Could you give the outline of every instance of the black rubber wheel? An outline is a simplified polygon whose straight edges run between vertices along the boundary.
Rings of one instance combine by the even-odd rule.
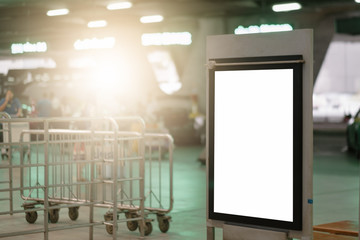
[[[57,209],[53,209],[55,210],[50,210],[49,215],[49,221],[52,223],[57,223],[59,219],[59,211],[61,210]]]
[[[127,226],[130,231],[136,231],[136,230],[138,227],[138,222],[136,221],[127,221]]]
[[[113,233],[113,226],[109,225],[106,225],[106,230],[108,234],[112,235]]]
[[[31,224],[35,223],[37,219],[38,216],[36,211],[32,212],[26,212],[26,217],[25,217],[27,222]]]
[[[145,228],[144,235],[147,236],[151,234],[153,229],[152,224],[151,222],[146,222],[145,224]],[[141,233],[141,229],[139,226],[139,230]]]
[[[77,219],[79,215],[79,210],[78,212],[79,207],[71,207],[70,209],[69,207],[68,215],[70,219],[74,221],[77,220]]]
[[[136,231],[136,230],[138,227],[138,221],[127,221],[127,226],[130,231]],[[126,212],[125,215],[127,219],[133,218],[137,218],[139,216],[136,213]]]
[[[169,230],[170,224],[169,219],[165,218],[161,219],[159,219],[159,228],[161,232],[165,233]]]

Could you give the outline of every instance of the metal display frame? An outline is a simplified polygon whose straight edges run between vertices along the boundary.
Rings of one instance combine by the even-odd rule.
[[[297,30],[289,32],[241,35],[227,35],[209,36],[207,39],[207,109],[207,142],[206,146],[208,155],[207,162],[207,239],[211,240],[215,239],[215,228],[223,228],[223,239],[228,240],[242,239],[246,240],[269,239],[279,240],[297,238],[304,240],[312,239],[312,170],[313,166],[312,143],[312,101],[313,79],[313,34],[312,30]],[[211,110],[213,102],[211,91],[213,87],[211,82],[214,69],[228,68],[232,69],[260,67],[269,67],[284,66],[287,65],[301,65],[302,82],[301,87],[301,101],[302,115],[300,118],[302,127],[301,133],[296,136],[300,142],[300,153],[301,157],[299,174],[301,175],[300,184],[296,186],[301,188],[301,195],[296,198],[300,200],[301,212],[296,213],[301,215],[297,220],[296,224],[281,223],[268,221],[263,222],[263,219],[252,219],[235,216],[220,215],[214,214],[212,203],[213,199],[213,169],[211,169],[213,159],[211,155],[214,147],[211,139],[213,126],[211,120]],[[296,57],[293,56],[302,56],[302,60]]]

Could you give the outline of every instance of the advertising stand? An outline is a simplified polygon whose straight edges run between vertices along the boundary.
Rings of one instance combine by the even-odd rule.
[[[207,199],[207,240],[215,240],[215,228],[223,228],[223,240],[259,240],[263,239],[274,240],[297,239],[308,240],[312,239],[312,191],[313,147],[312,130],[313,50],[313,30],[297,30],[289,32],[209,36],[207,40]]]

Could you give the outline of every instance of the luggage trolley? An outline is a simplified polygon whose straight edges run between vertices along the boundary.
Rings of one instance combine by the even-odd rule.
[[[159,228],[163,233],[167,232],[170,226],[171,217],[167,215],[173,209],[173,154],[173,138],[168,134],[155,134],[145,133],[145,186],[144,190],[146,194],[144,203],[145,221],[144,236],[150,235],[153,229],[152,224],[152,219],[146,218],[150,214],[155,214],[158,222]],[[137,206],[132,202],[135,189],[130,181],[129,184],[122,182],[117,192],[122,195],[122,199],[129,199],[129,204],[122,203],[118,205],[118,212],[124,212],[127,219],[136,219],[139,215],[139,211],[141,211],[141,206]],[[133,141],[129,141],[127,145],[120,144],[125,147],[119,151],[120,159],[134,160],[131,153],[138,151],[139,143],[134,132],[124,132],[120,131],[118,134],[119,140],[124,137],[133,137]],[[134,169],[139,168],[132,160],[126,166],[122,165],[118,170],[118,176],[127,176],[127,178],[133,178]],[[134,220],[127,221],[127,226],[130,231],[135,231],[139,227],[138,221]],[[103,216],[107,220],[112,220],[113,217],[111,211]],[[103,175],[109,177],[108,169],[105,168]],[[112,227],[107,227],[108,234],[112,234]]]
[[[60,209],[67,206],[70,209],[68,214],[71,220],[75,221],[79,215],[78,211],[80,206],[87,206],[95,204],[90,195],[93,189],[92,185],[98,184],[98,180],[93,177],[94,165],[100,161],[94,160],[90,154],[78,161],[77,145],[85,145],[90,147],[92,145],[93,135],[91,131],[85,130],[78,130],[50,129],[46,130],[24,130],[22,136],[35,136],[35,140],[31,142],[34,157],[27,164],[22,157],[20,163],[24,166],[21,170],[20,179],[22,189],[21,196],[24,201],[22,206],[26,212],[26,221],[33,224],[37,219],[37,211],[30,211],[37,205],[46,205],[45,188],[47,189],[47,199],[49,207],[48,216],[48,220],[52,223],[58,223]],[[47,170],[47,176],[43,175],[45,167]],[[47,185],[44,181],[47,180]],[[81,153],[85,156],[87,154]]]
[[[118,147],[117,151],[111,151],[115,153],[116,152],[119,160],[119,164],[117,168],[110,164],[109,157],[105,155],[102,176],[105,184],[113,184],[112,180],[116,172],[119,178],[119,183],[116,190],[109,191],[109,188],[105,185],[102,189],[102,204],[97,204],[97,206],[108,208],[109,210],[104,216],[106,223],[112,222],[114,218],[118,218],[120,213],[124,213],[127,226],[130,231],[134,231],[139,228],[142,236],[148,236],[152,231],[151,219],[145,219],[144,200],[144,147],[143,134],[145,124],[142,122],[135,130],[128,126],[132,131],[124,131],[124,129],[120,129],[115,137]],[[114,197],[110,194],[117,192],[118,202],[116,211],[113,210],[113,204],[108,199]],[[107,224],[106,229],[109,234],[113,234],[113,225]],[[114,139],[109,140],[114,141]]]
[[[16,118],[12,119],[2,112],[1,115],[6,117],[0,118],[0,123],[3,127],[2,132],[4,141],[0,143],[1,148],[6,150],[6,154],[7,158],[2,158],[0,166],[1,174],[1,179],[0,192],[3,196],[7,194],[9,196],[0,200],[9,200],[9,209],[4,209],[4,205],[1,205],[0,215],[9,215],[11,216],[18,213],[25,213],[28,211],[16,208],[17,204],[20,199],[20,194],[16,195],[15,193],[19,193],[24,190],[21,186],[19,179],[14,177],[14,174],[17,174],[25,168],[23,162],[26,149],[28,152],[28,161],[30,161],[30,145],[29,138],[24,138],[22,135],[22,131],[28,130],[31,122],[40,123],[44,121],[40,119],[32,119]],[[4,232],[8,229],[1,229],[0,238],[4,237],[15,236],[38,233],[48,233],[46,224],[43,228],[22,231],[18,229],[12,232]],[[21,162],[18,157],[12,154],[12,148],[17,148],[20,152]],[[8,175],[8,181],[2,181],[5,174]],[[45,210],[45,208],[39,208],[36,210]],[[4,183],[9,183],[5,187]],[[29,140],[24,142],[24,139]],[[8,221],[12,219],[9,218]]]
[[[146,161],[145,170],[146,177],[145,178],[145,208],[146,214],[156,214],[159,228],[161,232],[165,233],[169,230],[171,218],[171,216],[166,215],[172,210],[174,201],[173,196],[173,154],[174,142],[172,136],[168,134],[147,133],[145,136],[145,157]]]
[[[109,118],[110,122],[116,127],[114,131],[104,130],[97,130],[93,131],[83,130],[60,130],[50,129],[48,132],[49,136],[43,138],[48,140],[49,144],[46,150],[48,157],[49,173],[51,173],[51,178],[49,179],[48,202],[50,206],[49,217],[50,222],[55,223],[58,221],[60,208],[69,206],[69,216],[72,220],[76,220],[78,213],[78,208],[82,205],[90,205],[94,207],[106,207],[110,210],[105,214],[105,220],[106,230],[116,238],[116,231],[113,231],[114,225],[117,230],[117,222],[129,222],[136,223],[140,222],[140,231],[142,235],[149,234],[146,227],[148,224],[144,222],[143,165],[144,158],[143,155],[142,144],[139,144],[136,156],[125,154],[129,142],[135,140],[141,143],[143,137],[142,133],[127,135],[120,134],[117,128],[117,121]],[[45,204],[45,199],[38,198],[39,192],[39,187],[33,192],[29,192],[27,196],[23,195],[23,199],[27,201],[23,205],[25,209],[31,209],[38,204]],[[125,194],[125,183],[129,182],[133,185],[136,180],[139,184],[137,198]],[[130,174],[125,174],[125,163],[137,161],[138,172],[138,176],[132,176],[133,170]],[[26,214],[28,222],[32,222],[36,221],[36,213],[33,211]],[[100,172],[108,166],[112,169],[112,175],[107,178]],[[59,152],[68,152],[68,158],[57,158]],[[132,202],[139,201],[138,207],[124,204],[126,202]],[[27,133],[31,134],[43,134],[47,132],[34,130]],[[119,219],[119,213],[125,212],[126,219]],[[123,118],[119,121],[128,121],[134,118]],[[138,118],[135,118],[141,123],[140,125],[144,126],[143,121]],[[131,215],[127,213],[136,211],[137,215]],[[98,166],[93,166],[89,172],[90,164]],[[72,177],[74,173],[76,176],[76,181]],[[74,151],[72,155],[72,148]]]
[[[11,117],[8,113],[4,112],[0,112],[0,134],[1,138],[0,147],[1,151],[0,170],[1,176],[8,175],[8,179],[0,179],[0,192],[4,193],[7,192],[7,197],[0,198],[0,202],[9,201],[9,206],[8,211],[4,211],[0,212],[0,215],[8,214],[13,215],[14,211],[13,194],[13,183],[14,185],[13,176],[13,170],[20,167],[12,161],[13,154],[12,156],[13,150],[19,150],[20,154],[24,154],[26,152],[23,150],[27,150],[28,157],[30,153],[30,148],[27,146],[21,146],[20,139],[20,134],[23,129],[29,129],[29,123],[18,119],[11,119]]]
[[[31,135],[32,141],[28,142],[21,141],[21,147],[31,143],[32,154],[26,163],[22,154],[19,166],[21,173],[20,187],[9,191],[19,191],[24,201],[23,205],[24,210],[17,210],[16,213],[24,212],[29,223],[34,223],[37,218],[37,211],[44,211],[44,225],[42,229],[4,234],[0,234],[0,236],[12,236],[44,232],[44,239],[48,239],[49,231],[81,227],[89,227],[89,239],[93,239],[93,227],[97,225],[105,225],[108,232],[116,239],[116,232],[119,222],[136,222],[140,227],[141,237],[146,233],[148,224],[144,217],[144,156],[143,143],[144,121],[139,118],[123,118],[117,119],[108,118],[104,119],[28,119],[27,122],[37,121],[43,123],[45,129],[31,130],[24,130],[21,135],[22,140]],[[49,227],[48,222],[54,223],[58,222],[60,209],[69,207],[69,217],[73,220],[77,219],[80,206],[90,206],[89,224],[73,224],[69,226]],[[54,122],[68,122],[70,126],[79,121],[91,122],[89,129],[49,129],[50,124]],[[118,124],[122,121],[137,121],[141,127],[140,132],[124,135],[119,133]],[[105,215],[105,221],[95,221],[94,208],[106,206],[109,210]],[[139,143],[136,151],[128,151],[130,144],[135,141]],[[110,177],[105,177],[106,166],[110,166],[112,172]],[[124,166],[132,166],[132,161],[135,168],[126,174]],[[125,218],[119,219],[119,213],[125,213]],[[124,194],[129,186],[132,193]],[[136,205],[132,204],[136,201],[140,202]],[[135,212],[136,216],[129,214]],[[131,189],[136,187],[136,191]],[[126,205],[126,201],[131,203]]]
[[[4,212],[0,212],[0,214],[8,214],[12,215],[13,213],[13,194],[11,190],[12,188],[12,176],[13,170],[11,165],[11,161],[8,162],[10,163],[2,163],[0,166],[1,174],[2,174],[6,172],[8,174],[8,178],[6,180],[2,179],[1,178],[0,184],[0,188],[2,191],[0,192],[8,192],[8,197],[2,198],[0,198],[0,202],[9,201],[9,211]],[[4,141],[4,135],[6,134],[10,135],[11,134],[10,129],[11,129],[10,124],[10,122],[6,122],[2,123],[1,121],[0,128],[0,135],[2,140],[0,144],[1,144],[1,160],[2,160],[6,159],[3,156],[7,156],[9,160],[8,153],[11,155],[10,143]],[[0,112],[0,119],[11,119],[10,115],[5,112]],[[8,152],[9,150],[10,148],[10,152]],[[4,186],[7,185],[6,187]]]

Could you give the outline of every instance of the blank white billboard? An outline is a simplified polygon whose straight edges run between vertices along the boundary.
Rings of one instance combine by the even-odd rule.
[[[293,210],[293,136],[293,113],[294,109],[293,98],[293,69],[256,69],[252,70],[238,70],[214,71],[214,82],[214,196],[213,209],[214,213],[226,214],[290,222],[294,221]]]

